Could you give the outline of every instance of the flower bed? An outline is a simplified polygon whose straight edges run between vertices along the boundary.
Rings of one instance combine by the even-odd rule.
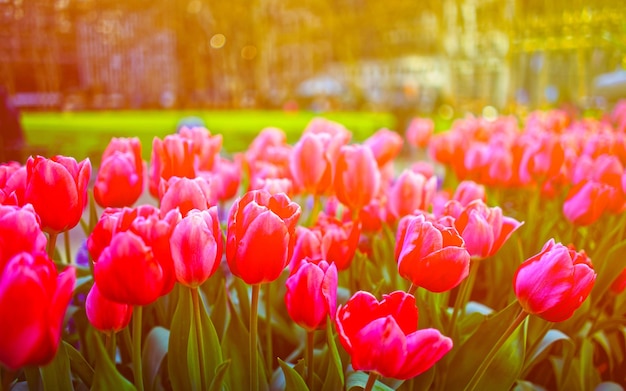
[[[351,143],[351,132],[339,123],[316,117],[292,146],[279,128],[264,128],[245,151],[227,159],[222,152],[222,137],[196,126],[153,140],[149,164],[142,159],[142,145],[138,138],[112,138],[95,173],[88,159],[32,156],[24,166],[14,163],[0,164],[0,365],[2,390],[29,389],[246,390],[391,390],[618,389],[624,382],[626,264],[626,174],[626,103],[601,120],[572,118],[560,111],[534,112],[522,121],[504,116],[493,121],[471,117],[456,121],[448,132],[434,135],[431,120],[414,119],[404,138],[383,128],[361,143]],[[86,239],[77,250],[71,244],[69,232],[83,231]],[[431,156],[433,163],[401,154],[404,143],[412,156]]]

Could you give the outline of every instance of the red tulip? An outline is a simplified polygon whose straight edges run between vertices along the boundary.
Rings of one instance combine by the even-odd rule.
[[[410,170],[404,170],[392,185],[388,192],[388,205],[391,215],[397,219],[414,212],[417,210],[428,211],[432,203],[437,187],[437,178],[433,177],[427,178],[421,174],[416,173]]]
[[[334,320],[336,309],[336,298],[338,283],[337,269],[333,263],[329,264],[323,260],[317,262],[307,260],[302,263],[297,272],[289,277],[286,282],[286,288],[285,303],[289,314],[293,321],[308,331],[313,331],[325,326],[326,317],[330,316]]]
[[[153,140],[153,145],[150,165],[149,182],[149,191],[154,197],[158,197],[161,179],[168,180],[173,176],[192,178],[196,177],[196,171],[194,165],[194,158],[192,141],[177,134],[167,136],[162,140],[156,137]]]
[[[352,365],[355,370],[371,371],[386,377],[401,379],[410,379],[428,370],[448,352],[452,349],[453,344],[451,339],[442,335],[437,329],[418,329],[418,310],[413,296],[401,291],[397,291],[385,296],[379,303],[371,293],[359,291],[350,298],[346,304],[338,308],[335,322],[342,346],[350,354]]]
[[[479,259],[483,259],[495,254],[515,231],[523,224],[512,218],[502,215],[502,210],[498,207],[488,207],[481,199],[470,202],[457,216],[452,215],[455,219],[455,227],[463,238],[466,247],[472,258]],[[445,208],[450,208],[456,201],[451,201]]]
[[[520,265],[514,276],[513,283],[514,290],[519,302],[525,311],[552,322],[559,322],[569,319],[582,304],[589,294],[595,282],[596,274],[590,261],[584,251],[577,252],[550,239],[544,246],[541,252],[530,258]]]
[[[395,254],[400,275],[412,282],[413,286],[422,287],[433,292],[442,292],[453,289],[469,274],[470,255],[466,249],[462,238],[453,227],[448,227],[436,222],[427,221],[423,215],[414,216],[408,215],[401,220],[398,227]]]
[[[111,332],[115,333],[125,328],[130,322],[133,307],[127,304],[111,301],[101,294],[96,284],[94,283],[86,298],[85,308],[88,320],[95,328],[103,332],[107,333]]]
[[[301,263],[305,258],[314,259],[323,259],[321,246],[322,238],[322,234],[320,230],[311,229],[301,226],[297,226],[295,231],[296,239],[290,263],[290,275],[293,275],[298,269]]]
[[[5,266],[10,259],[21,252],[33,253],[44,252],[46,249],[47,239],[42,231],[39,218],[30,204],[28,204],[21,208],[16,206],[0,205],[0,276]]]
[[[113,138],[103,153],[102,162],[100,166],[94,187],[94,197],[99,206],[106,207],[118,207],[129,206],[136,202],[143,191],[143,177],[144,163],[141,156],[141,145],[138,138]]]
[[[610,291],[614,294],[616,295],[622,293],[626,288],[626,268],[624,268],[612,283],[610,287]]]
[[[530,143],[529,143],[524,151],[520,165],[519,176],[523,183],[528,183],[534,180],[542,182],[555,175],[560,171],[565,158],[564,149],[558,137],[550,133],[541,133]]]
[[[221,158],[218,161],[213,170],[215,179],[217,182],[216,187],[218,190],[217,198],[221,201],[229,200],[237,195],[241,179],[242,165],[242,155],[237,155],[234,161]]]
[[[321,215],[317,225],[314,229],[321,232],[321,246],[322,258],[337,265],[339,271],[348,269],[353,259],[359,243],[361,228],[360,222],[351,221],[343,222],[335,218]]]
[[[594,181],[583,181],[571,188],[563,204],[563,212],[566,218],[572,223],[579,226],[584,226],[589,225],[597,221],[607,208],[611,197],[610,187],[608,185]]]
[[[63,319],[71,297],[75,281],[75,269],[69,268],[58,275],[55,266],[45,253],[31,253],[22,252],[11,258],[0,275],[0,343],[0,362],[13,371],[28,365],[44,365],[50,362],[56,354],[61,337]]]
[[[414,118],[410,123],[406,131],[406,138],[409,143],[413,146],[423,148],[427,146],[429,141],[432,136],[434,132],[434,121],[429,118]]]
[[[341,148],[339,157],[337,162],[334,183],[335,192],[339,201],[354,211],[359,211],[372,200],[378,192],[381,185],[381,175],[371,149],[365,146],[359,145],[348,145]]]
[[[192,209],[205,210],[217,203],[217,191],[211,187],[210,179],[204,177],[188,178],[172,177],[167,181],[162,181],[161,185],[160,194],[161,206],[160,204],[161,215],[164,216],[170,211],[178,208],[183,217]]]
[[[204,283],[210,276],[214,274],[220,264],[223,250],[222,235],[217,214],[217,207],[211,207],[208,211],[193,210],[175,226],[170,239],[171,251],[176,279],[182,284],[191,288],[195,288]]]
[[[129,231],[139,236],[144,244],[152,249],[153,254],[162,270],[164,280],[161,295],[169,294],[176,281],[170,247],[170,237],[175,226],[182,217],[177,209],[170,211],[161,219],[159,209],[149,205],[142,205],[134,209],[126,208],[121,209],[107,208],[94,228],[87,241],[87,247],[94,262],[98,261],[103,250],[111,244],[112,238],[115,233]],[[104,292],[102,286],[100,290]]]
[[[165,284],[163,269],[156,259],[152,248],[147,245],[141,237],[129,231],[122,231],[114,234],[108,247],[103,250],[98,259],[94,264],[94,277],[100,291],[107,299],[117,302],[133,305],[144,305],[152,303],[161,295]]]
[[[195,166],[196,170],[211,171],[219,157],[219,153],[222,147],[223,139],[222,134],[214,135],[212,136],[209,130],[203,127],[187,127],[183,126],[177,133],[182,137],[191,140],[192,152],[195,157]]]
[[[253,190],[265,190],[272,194],[284,193],[290,196],[293,192],[293,183],[290,179],[286,178],[264,178],[256,177],[251,180],[250,189]]]
[[[256,284],[273,281],[279,276],[291,258],[295,241],[295,232],[297,221],[301,213],[299,205],[293,202],[284,194],[271,195],[268,191],[256,190],[247,193],[232,206],[229,217],[226,250],[227,261],[233,274],[241,278],[248,284]]]
[[[0,198],[0,204],[23,205],[26,187],[27,173],[26,166],[23,166],[16,162],[10,162],[8,163],[0,164],[0,197],[4,196],[4,201]]]
[[[312,194],[316,195],[323,194],[332,188],[332,173],[334,161],[328,151],[328,147],[332,140],[330,135],[324,133],[318,134],[309,132],[302,135],[300,139],[295,145],[292,151],[290,162],[291,173],[298,187],[307,194]]]
[[[48,159],[38,156],[34,158],[30,157],[27,162],[27,185],[25,195],[25,202],[32,204],[35,210],[40,217],[44,231],[57,233],[71,229],[78,224],[87,202],[87,187],[91,173],[91,165],[88,158],[79,163],[71,157],[58,156]]]
[[[377,162],[379,167],[382,167],[393,160],[401,151],[404,139],[396,132],[385,128],[380,129],[364,141],[363,144],[371,149]]]
[[[477,183],[473,181],[466,180],[459,183],[453,195],[452,199],[459,201],[462,206],[465,206],[475,200],[482,200],[484,203],[486,200],[486,193],[485,186]]]

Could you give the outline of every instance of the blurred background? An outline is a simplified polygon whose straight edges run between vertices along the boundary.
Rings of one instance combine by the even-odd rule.
[[[250,109],[293,111],[303,110],[314,113],[349,111],[387,113],[393,116],[381,122],[402,131],[407,118],[416,114],[448,119],[468,113],[486,114],[519,113],[538,108],[573,106],[584,110],[605,109],[626,93],[626,10],[623,0],[455,0],[395,1],[339,0],[127,0],[0,0],[0,84],[7,88],[14,104],[23,112],[46,111],[66,112],[112,110],[201,110]]]

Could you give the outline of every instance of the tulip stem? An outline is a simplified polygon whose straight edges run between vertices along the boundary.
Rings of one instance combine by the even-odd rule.
[[[258,380],[257,350],[258,319],[258,308],[260,285],[255,283],[252,287],[252,294],[250,314],[250,335],[249,339],[250,343],[250,387],[252,391],[257,391],[259,387]]]
[[[205,351],[203,338],[202,331],[203,331],[202,326],[201,316],[200,301],[198,291],[198,287],[194,288],[191,288],[192,299],[194,312],[194,319],[196,331],[196,336],[198,347],[198,359],[200,378],[200,382],[201,390],[207,389],[205,375],[205,360],[204,351]]]
[[[378,376],[374,371],[370,372],[368,378],[364,391],[371,391],[373,388]]]
[[[105,334],[105,342],[109,356],[112,362],[115,363],[116,357],[116,334],[113,330],[112,332]]]
[[[66,259],[66,263],[69,265],[73,264],[72,263],[71,252],[70,235],[68,230],[64,231],[64,242]]]
[[[50,232],[49,235],[47,246],[47,253],[50,260],[53,260],[55,252],[56,242],[58,234],[58,233],[54,232]]]
[[[265,327],[266,325],[266,353],[266,361],[268,373],[270,376],[273,371],[273,352],[272,329],[272,321],[271,288],[271,284],[266,284],[265,296],[266,318]]]
[[[475,260],[470,260],[470,268],[468,277],[461,285],[455,300],[453,311],[448,326],[446,335],[452,336],[455,329],[457,319],[460,312],[465,312],[465,308],[471,294],[475,281],[479,264],[479,261]]]
[[[8,391],[11,389],[11,385],[16,377],[16,373],[12,371],[0,366],[0,391]]]
[[[307,385],[310,391],[314,390],[313,389],[313,384],[314,362],[314,331],[307,331],[306,349],[307,377]]]
[[[141,347],[142,329],[142,306],[135,306],[132,321],[133,357],[133,367],[134,381],[137,391],[144,391],[141,357],[142,355]]]
[[[477,370],[466,387],[465,386],[465,391],[471,391],[475,390],[484,375],[500,349],[522,322],[526,319],[529,314],[524,309],[520,309],[520,311],[516,317],[506,330],[500,337],[490,351]]]
[[[321,207],[321,203],[320,196],[318,195],[314,195],[313,198],[313,203],[312,208],[307,220],[307,227],[311,227],[312,226],[316,223],[318,214],[319,214]]]
[[[418,286],[411,283],[410,286],[407,291],[408,294],[414,295],[418,287]]]

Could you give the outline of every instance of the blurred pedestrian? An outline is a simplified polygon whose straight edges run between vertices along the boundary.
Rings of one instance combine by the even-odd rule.
[[[4,86],[0,85],[0,163],[11,161],[16,161],[22,163],[23,148],[25,143],[23,130],[21,124],[19,111],[11,101],[8,91]]]

